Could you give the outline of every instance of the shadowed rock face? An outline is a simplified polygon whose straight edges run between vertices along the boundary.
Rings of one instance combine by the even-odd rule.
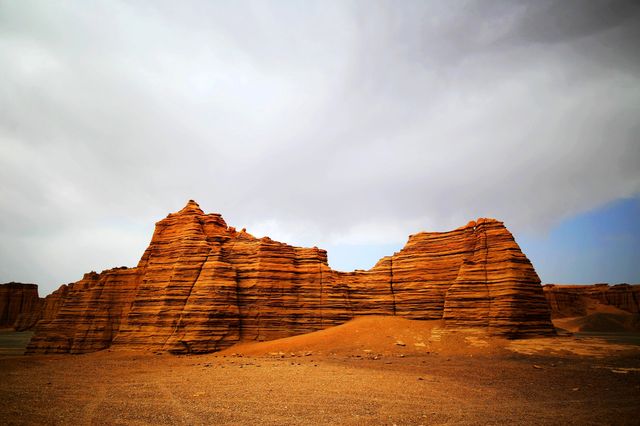
[[[45,300],[44,315],[28,348],[31,353],[61,352],[82,353],[114,346],[185,353],[211,352],[245,340],[269,340],[313,331],[340,324],[360,315],[396,315],[412,319],[444,319],[447,327],[484,327],[492,334],[516,337],[553,334],[549,310],[536,272],[502,223],[492,219],[482,219],[450,232],[413,234],[402,251],[380,260],[370,271],[340,272],[328,268],[326,251],[316,248],[300,248],[277,242],[266,237],[259,239],[228,226],[219,214],[204,214],[195,202],[190,201],[183,209],[158,222],[152,240],[135,269],[120,268],[89,274],[76,283],[61,288]]]
[[[19,330],[24,330],[32,327],[38,321],[42,302],[38,294],[38,286],[35,284],[12,283],[0,284],[0,328],[9,327],[13,327]]]
[[[606,284],[584,285],[564,285],[548,284],[543,287],[545,296],[547,299],[554,318],[558,318],[587,315],[594,304],[614,307],[632,314],[640,314],[640,285],[619,284],[612,286]]]

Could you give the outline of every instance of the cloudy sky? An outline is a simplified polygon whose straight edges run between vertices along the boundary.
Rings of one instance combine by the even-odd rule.
[[[530,257],[544,282],[640,282],[640,166],[640,7],[635,1],[306,1],[218,2],[24,1],[0,0],[0,281],[38,282],[43,295],[89,271],[123,265],[134,266],[150,239],[155,222],[195,198],[206,212],[221,212],[229,224],[288,243],[328,248],[331,265],[339,269],[370,268],[379,257],[402,247],[408,234],[423,230],[449,230],[481,216],[503,219]]]

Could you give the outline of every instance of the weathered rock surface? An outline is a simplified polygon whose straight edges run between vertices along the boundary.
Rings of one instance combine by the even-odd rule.
[[[13,327],[21,331],[33,327],[39,318],[42,302],[38,294],[38,286],[35,284],[12,283],[0,284],[0,328],[4,328]]]
[[[554,334],[549,311],[536,271],[502,223],[492,219],[481,219],[451,232],[414,234],[400,252],[382,259],[369,271],[339,272],[329,268],[325,250],[294,247],[264,237],[259,239],[228,226],[219,214],[204,214],[195,202],[190,201],[183,209],[158,222],[150,244],[135,268],[120,268],[88,274],[80,281],[63,287],[47,298],[40,323],[28,348],[28,352],[61,352],[82,353],[114,346],[185,353],[215,351],[241,341],[274,339],[313,331],[340,324],[360,315],[396,315],[412,319],[443,319],[447,327],[484,327],[492,334],[514,337]]]
[[[619,284],[611,286],[607,284],[583,285],[566,285],[548,284],[543,286],[544,294],[549,304],[553,318],[559,318],[589,315],[593,311],[598,309],[596,305],[605,306],[611,306],[624,311],[634,314],[640,314],[640,285]]]

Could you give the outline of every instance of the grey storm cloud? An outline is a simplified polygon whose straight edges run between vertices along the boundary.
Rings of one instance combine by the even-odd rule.
[[[543,233],[561,220],[619,198],[640,194],[640,53],[640,8],[635,1],[559,1],[299,2],[132,2],[0,1],[0,280],[38,281],[49,290],[63,282],[74,281],[86,270],[136,263],[151,235],[153,223],[193,198],[207,211],[220,211],[231,225],[288,242],[307,245],[398,242],[417,230],[445,230],[481,216],[499,217],[515,232]]]

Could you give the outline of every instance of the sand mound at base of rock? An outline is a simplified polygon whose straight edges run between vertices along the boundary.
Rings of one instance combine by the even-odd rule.
[[[221,354],[266,355],[292,354],[301,355],[310,354],[335,355],[359,355],[365,357],[373,357],[377,355],[394,356],[433,353],[464,353],[489,352],[503,346],[504,339],[496,338],[489,338],[483,329],[448,330],[444,328],[441,320],[412,320],[391,316],[363,316],[352,320],[344,324],[315,332],[266,342],[246,342],[238,344],[220,353]]]
[[[327,357],[335,356],[353,358],[384,359],[436,354],[458,356],[493,356],[510,352],[533,355],[576,356],[602,357],[612,354],[636,353],[640,350],[639,346],[622,343],[614,343],[603,339],[568,336],[510,340],[488,335],[485,329],[449,329],[439,320],[426,321],[412,320],[391,316],[362,316],[354,319],[344,324],[315,332],[271,341],[240,343],[216,354],[221,356],[238,355],[247,356],[288,357],[294,356]],[[623,315],[606,313],[598,313],[584,317],[555,320],[556,326],[577,331],[582,327],[612,330],[621,327],[628,331],[630,314]]]

